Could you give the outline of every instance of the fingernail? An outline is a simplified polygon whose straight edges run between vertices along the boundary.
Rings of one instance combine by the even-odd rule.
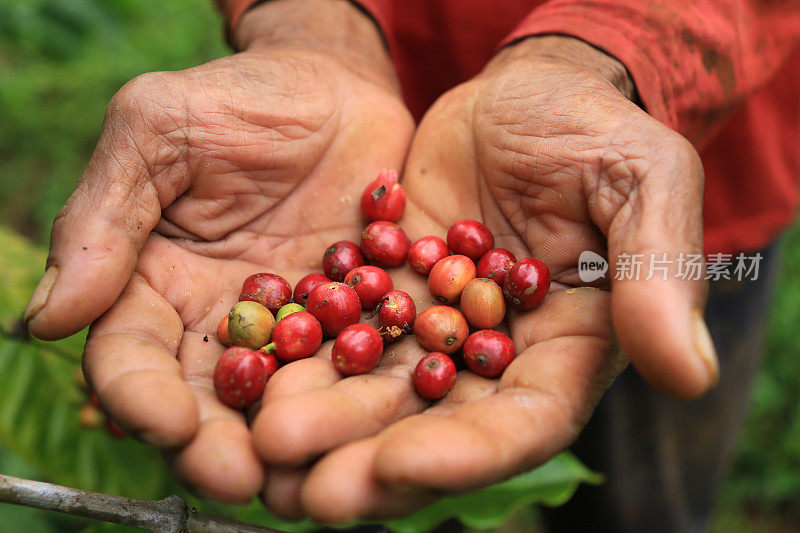
[[[31,297],[23,317],[25,322],[29,322],[36,317],[39,312],[44,308],[48,301],[52,288],[56,281],[59,271],[56,265],[48,267]]]
[[[709,374],[710,378],[709,388],[715,386],[719,379],[719,362],[713,342],[703,316],[699,311],[694,311],[692,319],[693,321],[693,340],[694,346]]]

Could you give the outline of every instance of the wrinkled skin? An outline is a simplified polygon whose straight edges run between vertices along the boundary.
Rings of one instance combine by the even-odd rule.
[[[318,268],[322,252],[333,241],[359,238],[361,219],[356,205],[363,186],[387,166],[401,167],[414,128],[409,114],[391,88],[356,73],[323,53],[262,50],[244,53],[181,72],[145,74],[126,85],[110,102],[100,141],[81,183],[56,218],[48,264],[56,266],[59,274],[45,307],[28,322],[32,333],[43,338],[58,338],[80,330],[103,312],[92,328],[85,348],[84,371],[105,408],[131,435],[169,449],[178,475],[204,495],[226,501],[246,501],[262,488],[264,474],[242,415],[223,406],[216,398],[210,378],[223,346],[202,340],[206,334],[213,340],[216,325],[236,301],[244,279],[255,272],[272,271],[286,278],[292,284]]]
[[[379,428],[416,408],[407,386],[392,393],[378,375],[268,402],[255,421],[254,434],[261,454],[285,465],[297,465],[344,442],[371,435],[329,452],[310,469],[306,466],[270,471],[264,498],[276,511],[289,517],[308,513],[320,520],[338,522],[403,514],[435,499],[443,491],[459,491],[484,486],[538,465],[571,444],[604,391],[629,361],[613,347],[612,316],[621,341],[641,372],[666,391],[679,396],[696,396],[706,388],[715,370],[696,360],[691,319],[703,300],[703,283],[676,281],[614,282],[613,292],[581,286],[576,269],[579,253],[587,248],[606,255],[606,234],[610,253],[647,251],[651,244],[660,252],[700,252],[702,169],[690,144],[638,109],[601,77],[570,67],[526,62],[491,71],[443,96],[428,113],[416,132],[403,183],[410,200],[402,223],[412,241],[427,234],[444,235],[451,222],[466,217],[484,221],[494,232],[497,246],[507,248],[519,258],[535,255],[550,265],[554,280],[550,295],[531,313],[512,313],[506,322],[520,354],[498,381],[461,372],[453,392],[418,415],[405,417],[379,432]],[[270,384],[276,387],[291,375],[288,369]],[[421,308],[436,303],[426,294]],[[319,434],[331,439],[323,446]],[[293,424],[290,435],[281,428]]]
[[[52,339],[75,331],[108,309],[92,328],[83,367],[109,413],[137,437],[169,449],[168,459],[179,476],[200,494],[227,501],[245,501],[257,492],[278,515],[336,522],[402,514],[431,501],[441,492],[482,487],[540,464],[569,445],[627,359],[614,349],[612,326],[635,366],[657,386],[680,397],[700,394],[715,377],[715,370],[698,359],[692,319],[702,306],[703,284],[673,281],[615,282],[611,291],[577,286],[576,263],[581,250],[590,249],[613,256],[624,251],[699,252],[702,170],[691,145],[632,105],[610,84],[592,72],[546,62],[518,61],[492,68],[442,97],[427,114],[415,135],[402,180],[409,199],[402,225],[412,241],[429,234],[443,236],[453,221],[473,217],[493,229],[497,245],[521,258],[534,254],[551,266],[552,293],[532,313],[511,313],[506,325],[520,354],[498,381],[462,372],[449,396],[431,406],[414,394],[410,375],[423,352],[411,337],[390,346],[373,373],[344,379],[331,367],[329,341],[315,357],[284,365],[268,382],[260,411],[252,414],[252,442],[243,416],[221,405],[214,396],[210,375],[223,346],[202,341],[235,301],[242,279],[256,271],[274,271],[293,284],[320,265],[321,252],[333,241],[357,238],[360,228],[355,198],[381,168],[402,167],[413,127],[398,98],[381,87],[333,67],[329,57],[314,63],[315,76],[305,59],[245,54],[180,73],[149,75],[126,87],[111,105],[103,136],[83,181],[55,223],[50,261],[61,270],[47,306],[29,322],[34,334]],[[406,267],[390,271],[396,287],[412,294],[420,310],[434,304],[423,278]]]

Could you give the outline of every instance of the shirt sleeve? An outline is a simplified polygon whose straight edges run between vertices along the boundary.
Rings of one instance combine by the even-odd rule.
[[[750,94],[766,83],[800,43],[800,1],[734,0],[551,0],[534,9],[501,44],[505,45],[528,36],[543,34],[561,34],[576,37],[610,54],[622,62],[631,74],[640,97],[649,113],[699,145],[713,134],[728,115]]]
[[[266,0],[214,0],[217,7],[225,18],[227,35],[231,35],[233,31],[236,27],[242,15],[255,4],[264,2]],[[389,16],[391,12],[390,5],[390,0],[350,0],[352,4],[356,5],[365,11],[369,16],[373,18],[384,36],[387,34],[386,30],[389,26],[390,22]]]

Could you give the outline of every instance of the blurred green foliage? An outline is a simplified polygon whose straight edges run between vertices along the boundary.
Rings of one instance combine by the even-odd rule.
[[[94,147],[107,101],[125,82],[144,71],[184,69],[229,53],[221,38],[221,24],[210,0],[0,0],[0,226],[8,227],[42,245],[46,243],[51,221],[74,187]],[[76,424],[77,408],[84,399],[69,379],[80,351],[81,337],[48,346],[0,337],[0,472],[40,478],[122,494],[157,497],[174,491],[188,498],[164,472],[157,452],[128,440],[114,441],[101,430],[79,432]],[[722,531],[800,529],[800,346],[797,340],[800,313],[800,229],[789,231],[781,281],[776,296],[764,369],[757,381],[749,420],[733,470],[721,496],[716,529]],[[514,507],[546,495],[554,505],[568,497],[578,480],[596,479],[567,455],[554,466],[495,489],[489,496],[496,506],[484,512],[469,500],[442,502],[443,511],[461,513],[462,519],[476,527],[494,526]],[[0,295],[0,326],[7,330],[19,316],[23,303],[42,271],[44,253],[3,230]],[[77,519],[3,505],[0,509],[0,531],[75,531],[88,523]],[[200,503],[206,512],[233,513],[246,520],[261,521],[269,519],[257,504],[237,509]],[[421,513],[417,527],[430,522],[431,509]],[[508,499],[504,491],[533,495]],[[415,530],[407,521],[394,524],[403,530]]]
[[[0,220],[39,242],[46,242],[51,220],[77,182],[95,145],[108,100],[128,80],[147,71],[184,69],[229,53],[221,38],[221,23],[209,0],[0,0],[0,201]]]
[[[740,443],[738,456],[720,499],[720,514],[718,530],[722,532],[753,531],[800,531],[800,343],[798,339],[800,330],[800,224],[796,224],[785,235],[783,250],[783,265],[773,304],[763,369],[756,380],[747,425]]]

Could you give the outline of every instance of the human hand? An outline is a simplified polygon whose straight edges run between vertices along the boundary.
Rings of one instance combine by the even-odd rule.
[[[572,443],[603,393],[629,361],[613,345],[615,336],[636,367],[652,384],[677,397],[695,397],[714,384],[718,371],[714,350],[702,319],[704,282],[655,277],[646,281],[647,262],[640,280],[613,280],[610,291],[582,286],[577,270],[578,256],[586,249],[608,256],[612,273],[620,253],[666,254],[701,253],[703,171],[692,145],[632,104],[608,79],[625,91],[627,74],[619,63],[585,44],[561,36],[529,39],[502,52],[478,77],[443,96],[425,116],[414,138],[403,182],[409,202],[402,224],[412,239],[429,234],[443,235],[450,224],[461,217],[482,220],[494,231],[497,246],[510,249],[518,258],[533,255],[549,264],[553,280],[551,293],[538,308],[528,313],[511,313],[507,322],[519,355],[499,380],[488,380],[462,371],[451,394],[418,415],[390,422],[417,408],[409,387],[389,390],[373,375],[346,379],[331,387],[279,397],[285,379],[298,379],[288,367],[268,384],[268,398],[253,427],[256,446],[265,459],[285,466],[269,470],[264,497],[273,509],[289,517],[307,513],[318,520],[337,522],[404,514],[448,491],[461,491],[489,485],[542,463]],[[417,288],[419,309],[433,303]],[[325,441],[321,435],[337,435],[337,442]],[[302,462],[324,453],[317,463]],[[410,375],[413,359],[404,369]]]
[[[46,340],[68,336],[94,321],[85,349],[84,371],[109,415],[135,437],[168,449],[176,473],[200,493],[225,501],[247,501],[262,486],[263,470],[242,415],[221,405],[214,393],[210,378],[221,349],[212,332],[235,300],[243,278],[263,269],[279,273],[293,283],[318,265],[324,248],[334,240],[358,238],[360,221],[355,204],[365,184],[386,167],[402,167],[414,125],[401,100],[379,35],[372,22],[349,4],[312,1],[272,2],[250,11],[242,21],[237,38],[245,52],[184,71],[146,74],[125,85],[110,103],[100,140],[84,176],[54,223],[48,269],[26,312],[31,333]]]

